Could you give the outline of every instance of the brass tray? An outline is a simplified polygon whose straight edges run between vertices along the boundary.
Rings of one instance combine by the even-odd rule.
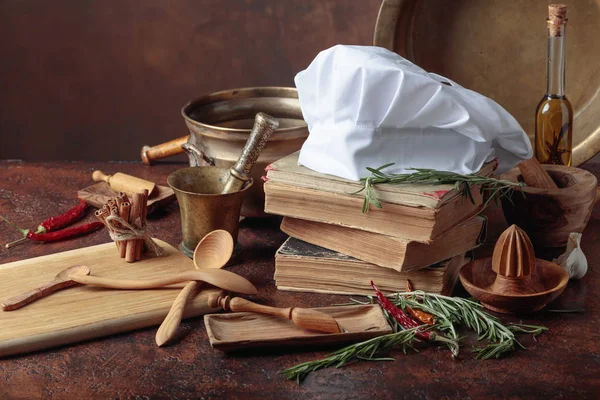
[[[545,92],[546,28],[547,0],[516,1],[496,0],[383,0],[375,26],[374,45],[392,50],[427,70],[447,77],[468,88],[490,97],[509,111],[518,121],[532,140],[534,135],[534,116],[536,107]],[[600,42],[598,35],[600,24],[600,0],[577,0],[568,3],[566,93],[574,109],[573,166],[579,166],[600,151]]]

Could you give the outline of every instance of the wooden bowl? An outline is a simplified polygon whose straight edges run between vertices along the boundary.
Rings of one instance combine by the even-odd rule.
[[[529,294],[501,294],[493,291],[492,286],[496,279],[497,275],[492,269],[492,257],[472,261],[464,266],[459,273],[460,280],[466,291],[482,303],[486,308],[500,313],[511,314],[524,314],[539,311],[563,292],[569,280],[569,274],[559,265],[545,260],[536,259],[536,267],[531,277],[536,287],[540,288],[540,292]]]
[[[570,232],[582,233],[590,218],[596,196],[597,179],[592,173],[578,168],[554,165],[542,165],[557,184],[560,189],[542,189],[530,187],[522,187],[524,196],[517,192],[513,194],[510,199],[506,198],[502,199],[503,212],[509,224],[515,224],[525,231],[535,246],[549,248],[566,246]],[[499,178],[515,182],[523,180],[518,168],[514,168]]]

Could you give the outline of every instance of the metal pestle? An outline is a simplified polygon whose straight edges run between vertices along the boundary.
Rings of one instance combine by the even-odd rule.
[[[266,143],[271,135],[279,127],[279,121],[273,117],[259,111],[256,115],[254,124],[252,130],[239,158],[236,163],[232,166],[222,191],[222,194],[235,192],[241,190],[246,182],[251,180],[250,173]]]

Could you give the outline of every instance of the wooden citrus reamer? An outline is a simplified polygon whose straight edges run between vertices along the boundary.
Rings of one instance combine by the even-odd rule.
[[[535,257],[533,246],[531,241],[525,232],[516,225],[512,225],[502,233],[495,245],[492,257],[474,260],[460,270],[460,280],[466,290],[487,308],[497,312],[506,313],[529,313],[537,311],[544,307],[564,290],[569,278],[567,272],[559,265]]]

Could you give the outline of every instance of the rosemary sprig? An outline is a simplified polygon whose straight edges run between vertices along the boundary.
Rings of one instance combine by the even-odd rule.
[[[364,184],[362,188],[353,194],[364,192],[364,200],[362,209],[363,213],[368,213],[371,203],[379,208],[383,208],[374,189],[374,185],[385,183],[392,184],[421,184],[428,185],[453,184],[455,189],[459,191],[464,198],[469,198],[474,204],[474,199],[471,190],[473,186],[480,185],[480,193],[487,192],[488,196],[485,206],[492,200],[497,201],[501,198],[506,196],[510,197],[514,188],[526,186],[524,183],[497,179],[489,177],[478,175],[474,173],[465,175],[446,171],[440,171],[432,169],[428,169],[410,168],[416,172],[409,174],[386,174],[382,170],[395,164],[391,163],[377,168],[366,168],[370,173],[369,177],[361,179]]]
[[[480,359],[498,358],[505,353],[515,350],[516,346],[524,349],[523,345],[517,340],[515,333],[529,333],[536,336],[547,330],[545,327],[519,324],[504,325],[498,318],[484,311],[482,305],[474,301],[458,297],[452,297],[418,291],[408,293],[400,293],[393,295],[392,302],[401,307],[419,308],[426,312],[433,314],[436,318],[436,324],[439,330],[444,332],[453,339],[459,340],[454,325],[464,325],[478,334],[478,340],[489,340],[487,345],[473,350]]]
[[[452,297],[418,291],[393,294],[389,296],[391,301],[398,307],[420,309],[435,316],[435,324],[428,328],[441,332],[458,344],[460,339],[456,331],[457,326],[462,325],[475,331],[478,335],[478,340],[488,340],[486,346],[473,349],[479,359],[498,358],[507,352],[514,351],[516,347],[526,349],[516,338],[515,333],[527,333],[536,336],[549,329],[542,326],[519,324],[504,325],[498,318],[484,311],[482,305],[475,301],[457,297]],[[400,344],[404,354],[414,341],[419,341],[415,337],[416,331],[419,327],[407,330],[403,330],[398,324],[391,324],[396,332],[345,347],[328,355],[324,359],[306,362],[280,372],[289,379],[296,379],[299,383],[311,372],[324,368],[334,366],[338,368],[350,361],[367,360],[376,361],[394,359],[378,357]],[[375,302],[372,297],[368,295],[369,301],[360,301],[352,298],[353,303],[367,304]]]
[[[415,337],[418,327],[381,336],[359,343],[350,345],[334,352],[319,360],[306,362],[284,370],[280,372],[288,379],[295,379],[299,383],[310,373],[320,369],[335,366],[335,368],[339,368],[351,361],[363,360],[378,361],[394,361],[394,358],[376,356],[388,352],[395,346],[402,345],[402,349],[405,354],[413,341],[419,341]]]

